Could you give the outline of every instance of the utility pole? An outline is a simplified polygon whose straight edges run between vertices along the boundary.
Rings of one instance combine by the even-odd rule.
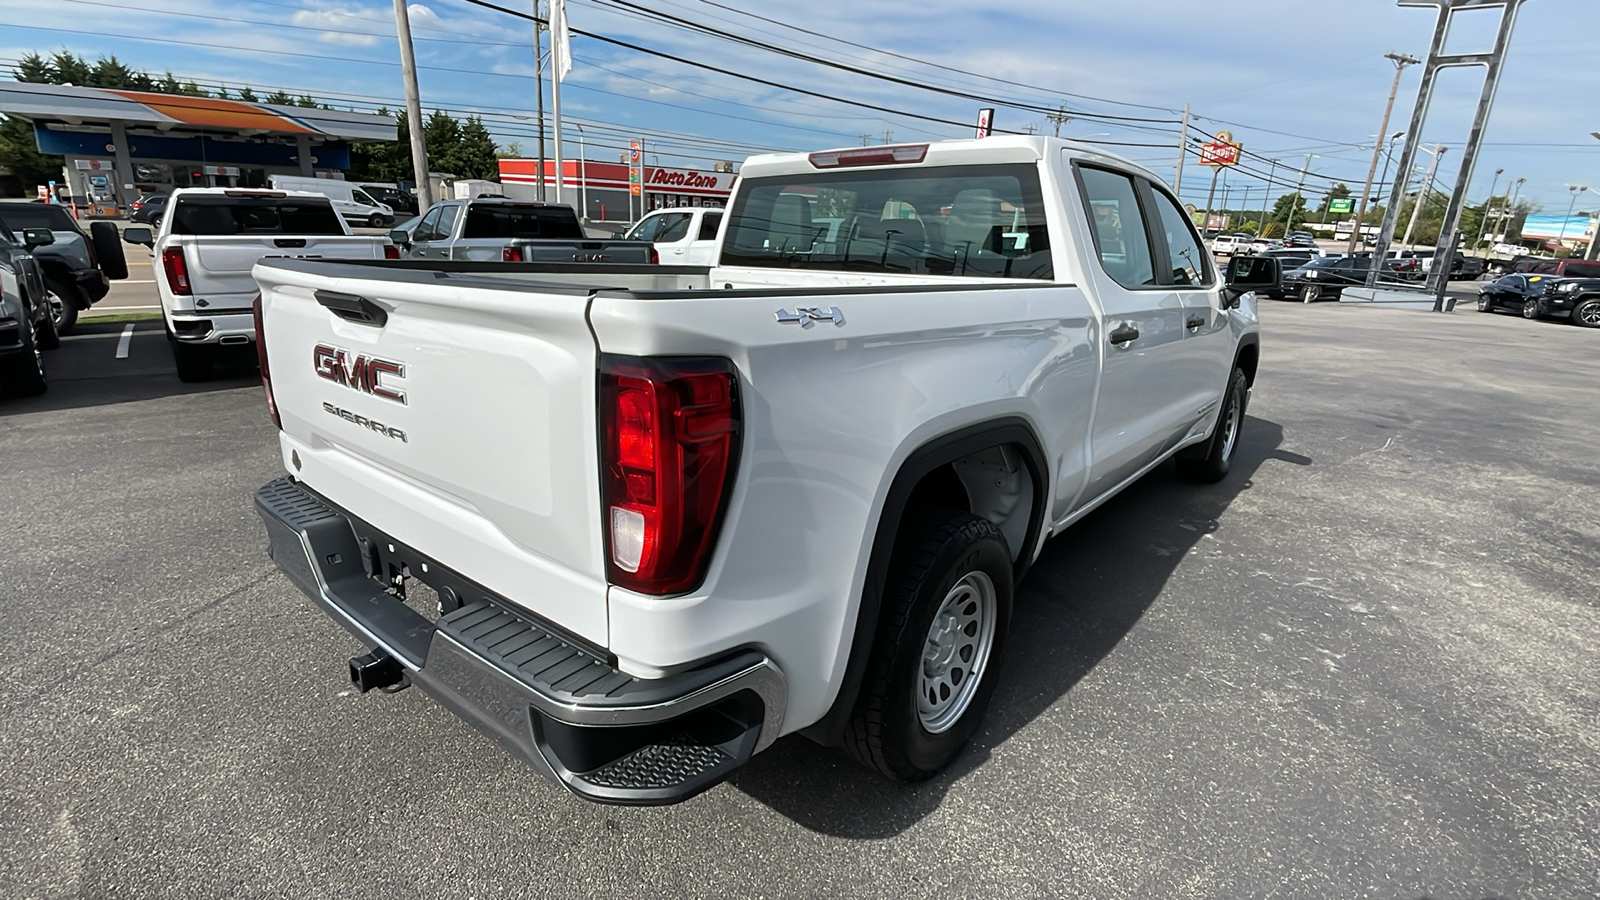
[[[1569,223],[1576,205],[1576,200],[1585,192],[1589,190],[1588,186],[1576,185],[1569,185],[1569,191],[1572,195],[1572,199],[1569,205],[1569,212],[1563,220],[1560,234],[1557,240],[1558,244],[1564,245],[1565,234],[1566,228]],[[1580,241],[1582,236],[1580,233]]]
[[[1496,224],[1496,232],[1502,243],[1504,242],[1505,230],[1510,221],[1514,218],[1517,199],[1520,192],[1520,187],[1525,183],[1526,178],[1519,177],[1514,183],[1507,202],[1500,212]]]
[[[1187,148],[1188,127],[1190,116],[1190,108],[1188,103],[1185,103],[1179,145],[1175,179],[1173,187],[1174,194],[1180,196],[1183,171]]]
[[[1054,136],[1060,138],[1061,127],[1073,118],[1065,113],[1064,104],[1058,106],[1057,112],[1047,114],[1046,118],[1054,124]]]
[[[1288,210],[1285,228],[1285,237],[1287,238],[1291,231],[1294,212],[1296,207],[1304,201],[1303,189],[1311,161],[1315,155],[1308,153],[1296,191],[1297,202],[1290,205]]]
[[[538,163],[538,179],[536,185],[536,197],[540,202],[546,199],[545,147],[544,88],[544,72],[542,38],[545,25],[540,0],[533,0],[535,23],[535,57],[537,90],[536,99],[536,115],[538,119],[537,151]],[[404,0],[395,0],[398,4]]]
[[[1489,205],[1492,201],[1499,177],[1504,173],[1504,168],[1496,168],[1491,186],[1491,190],[1485,203],[1481,218],[1479,234],[1473,246],[1475,251],[1481,248],[1483,237],[1486,231],[1489,218]]]
[[[1417,199],[1414,203],[1413,210],[1402,244],[1411,250],[1411,243],[1420,212],[1425,205],[1425,199],[1431,198],[1432,188],[1435,173],[1441,156],[1448,148],[1436,143],[1430,164],[1419,188]]]
[[[1405,54],[1389,53],[1385,54],[1385,58],[1391,60],[1395,66],[1395,75],[1381,124],[1368,174],[1356,212],[1355,222],[1346,254],[1353,256],[1359,236],[1362,219],[1366,210],[1374,177],[1383,147],[1384,141],[1403,70],[1406,66],[1420,63],[1418,59]]]
[[[870,133],[863,133],[858,136],[861,142],[861,146],[865,147],[869,145],[872,134]]]
[[[886,129],[883,133],[884,139],[884,145],[892,144],[893,134],[891,130]]]
[[[1272,167],[1267,183],[1266,195],[1263,201],[1263,214],[1260,235],[1267,238],[1266,227],[1270,222],[1271,217],[1270,206],[1271,199],[1270,195],[1272,190],[1276,187],[1276,169],[1279,164],[1279,160],[1273,158],[1270,162]]]
[[[401,55],[403,80],[407,112],[409,137],[419,209],[424,212],[432,205],[433,199],[424,139],[416,67],[406,4],[406,0],[394,0],[394,10],[397,28],[397,34]]]
[[[1600,257],[1596,255],[1600,253],[1600,221],[1597,221],[1595,234],[1591,238],[1588,248],[1583,258],[1592,261]],[[1600,141],[1600,132],[1591,132],[1591,136]]]

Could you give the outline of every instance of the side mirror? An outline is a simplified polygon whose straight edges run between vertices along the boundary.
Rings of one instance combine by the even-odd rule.
[[[389,231],[388,236],[390,241],[398,247],[405,247],[410,245],[411,241],[411,236],[408,232],[398,229]]]
[[[153,248],[153,233],[148,227],[131,226],[124,229],[122,237],[124,242]]]
[[[1243,293],[1275,289],[1279,286],[1281,279],[1281,263],[1277,258],[1256,256],[1235,256],[1230,259],[1226,271],[1224,293],[1230,307],[1236,307]]]
[[[24,228],[21,233],[24,246],[28,249],[54,244],[55,240],[52,230],[45,228]]]

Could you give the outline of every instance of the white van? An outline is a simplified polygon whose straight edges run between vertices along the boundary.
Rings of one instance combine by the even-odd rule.
[[[390,206],[380,203],[358,185],[343,180],[296,176],[272,175],[270,181],[272,188],[279,190],[320,194],[328,197],[336,211],[348,222],[375,228],[386,228],[395,221],[394,211]]]

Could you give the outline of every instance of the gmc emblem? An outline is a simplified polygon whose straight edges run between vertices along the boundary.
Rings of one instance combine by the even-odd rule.
[[[574,262],[604,262],[610,259],[608,255],[601,253],[586,254],[584,253],[574,253],[572,258]]]
[[[327,345],[320,344],[314,347],[313,355],[314,369],[319,377],[353,389],[406,405],[406,393],[383,383],[383,378],[400,379],[405,378],[405,363],[356,354]]]

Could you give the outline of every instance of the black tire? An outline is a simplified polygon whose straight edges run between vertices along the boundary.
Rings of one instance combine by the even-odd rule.
[[[81,302],[81,293],[77,287],[53,278],[45,278],[47,294],[46,301],[50,307],[50,315],[57,335],[69,335],[77,323]]]
[[[1524,318],[1532,320],[1544,318],[1544,313],[1541,301],[1535,298],[1528,298],[1524,300],[1521,309],[1521,313]]]
[[[884,604],[869,664],[846,734],[845,749],[853,758],[893,780],[917,781],[932,777],[948,765],[977,730],[992,695],[1002,658],[1012,607],[1012,559],[998,528],[989,521],[959,510],[937,510],[897,547],[885,587]],[[925,660],[925,653],[941,644],[943,660]],[[918,700],[927,689],[934,709],[924,709]],[[933,630],[936,619],[958,627],[951,629]],[[952,684],[955,690],[941,697],[938,691]],[[971,663],[976,672],[962,670],[963,663]],[[962,628],[959,620],[976,615]],[[965,613],[969,600],[976,613]],[[940,672],[930,681],[930,667]],[[942,616],[952,606],[959,612]],[[987,613],[993,621],[981,622]]]
[[[1571,319],[1573,323],[1582,327],[1595,328],[1600,328],[1600,297],[1592,297],[1580,301],[1574,308],[1571,314]]]
[[[1210,440],[1182,450],[1175,460],[1180,475],[1191,480],[1204,483],[1217,483],[1227,475],[1240,440],[1249,397],[1248,381],[1242,369],[1235,369],[1231,377]]]
[[[169,340],[179,380],[188,383],[204,382],[211,379],[214,374],[215,355],[212,347],[201,345],[189,345],[178,341],[169,335]]]
[[[47,384],[43,361],[37,337],[37,326],[30,321],[23,324],[21,350],[0,358],[0,389],[13,396],[34,396],[45,392]]]
[[[385,223],[385,217],[380,214],[372,214],[368,220],[368,227],[376,229],[384,227]]]
[[[114,280],[127,279],[129,272],[120,233],[115,224],[103,221],[90,222],[90,233],[98,267],[107,278]]]
[[[1494,304],[1488,295],[1480,295],[1477,302],[1477,310],[1480,312],[1490,313],[1494,312]]]
[[[56,350],[60,348],[62,342],[53,317],[47,314],[40,319],[35,338],[41,350]]]
[[[1320,299],[1322,294],[1322,288],[1317,285],[1306,285],[1301,288],[1300,294],[1301,302],[1309,304]]]

